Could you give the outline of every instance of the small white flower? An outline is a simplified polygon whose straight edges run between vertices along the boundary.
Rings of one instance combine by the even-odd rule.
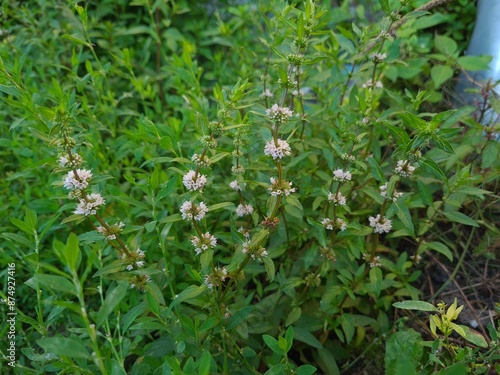
[[[296,190],[297,189],[292,187],[292,183],[293,182],[284,180],[280,181],[273,178],[269,178],[271,183],[268,189],[273,196],[278,196],[282,195],[287,196],[296,191]]]
[[[242,190],[242,186],[240,186],[237,180],[232,180],[234,181],[231,181],[229,185],[231,189],[232,189],[236,191],[240,191]]]
[[[238,232],[242,234],[245,238],[249,239],[250,237],[250,232],[249,230],[242,227],[241,226],[238,230]]]
[[[234,174],[243,174],[245,170],[245,168],[241,165],[236,165],[231,167],[231,172]]]
[[[222,266],[224,267],[215,267],[213,272],[205,277],[205,283],[209,289],[213,289],[215,287],[222,285],[222,282],[227,278],[228,272],[226,266]]]
[[[374,88],[372,87],[379,88],[383,88],[383,83],[380,81],[375,81],[374,83],[372,79],[367,80],[362,86],[362,88]]]
[[[266,114],[270,117],[269,118],[279,124],[282,123],[286,122],[289,118],[293,116],[293,111],[292,111],[287,107],[281,107],[277,104],[274,104],[271,108],[266,110]]]
[[[196,254],[200,254],[202,252],[215,247],[217,243],[217,241],[216,237],[212,235],[208,232],[204,233],[206,234],[202,234],[201,238],[196,236],[192,236],[191,238],[191,242],[195,249]]]
[[[195,165],[202,167],[206,167],[210,165],[211,164],[211,160],[205,155],[204,154],[202,158],[202,155],[194,154],[191,159]]]
[[[262,98],[269,98],[273,97],[273,93],[268,89],[265,89],[260,96]]]
[[[207,181],[206,176],[198,173],[193,170],[191,170],[183,176],[183,183],[186,188],[190,191],[199,191],[201,192]]]
[[[387,197],[387,183],[385,184],[380,186],[380,195],[385,198],[390,199],[392,199],[393,202],[396,202],[398,198],[402,196],[404,194],[401,192],[399,192],[395,190],[393,190],[392,195],[392,197]]]
[[[373,53],[370,57],[373,61],[378,63],[382,62],[386,59],[387,55],[386,53]]]
[[[394,171],[397,174],[403,177],[410,177],[413,173],[415,169],[407,160],[399,160],[398,159],[397,166]]]
[[[99,226],[96,229],[99,233],[105,236],[107,240],[115,240],[116,238],[116,234],[120,233],[125,225],[123,222],[119,222],[109,226],[107,230],[105,227]]]
[[[251,215],[253,212],[253,206],[249,204],[239,204],[236,210],[236,213],[238,217],[242,217],[246,215]]]
[[[248,240],[242,244],[242,253],[250,255],[251,258],[260,262],[262,261],[262,258],[266,257],[268,254],[267,250],[263,247],[259,246],[252,248],[250,246],[250,241]]]
[[[381,261],[380,256],[376,256],[371,258],[369,255],[365,254],[363,254],[363,258],[364,260],[369,262],[370,268],[381,267]]]
[[[374,227],[374,232],[382,234],[383,233],[389,233],[392,228],[392,221],[384,217],[381,217],[378,213],[376,217],[369,216],[370,227]]]
[[[208,211],[208,207],[202,202],[198,205],[190,201],[185,201],[182,205],[180,209],[182,216],[183,220],[191,220],[193,219],[198,221],[203,219],[205,215]]]
[[[98,193],[94,193],[87,195],[86,199],[80,199],[79,203],[73,214],[79,214],[87,216],[91,215],[95,215],[99,207],[105,204],[104,198]]]
[[[341,182],[350,181],[352,177],[351,173],[348,171],[344,172],[342,169],[338,169],[334,171],[333,172],[333,176],[335,180]]]
[[[336,205],[338,205],[342,206],[346,205],[346,199],[339,191],[336,195],[330,192],[328,194],[328,200],[332,202]]]
[[[338,218],[336,218],[335,221],[328,218],[324,218],[321,223],[327,230],[332,230],[335,228],[340,229],[338,230],[343,231],[347,228],[347,224],[344,219]]]
[[[64,187],[69,190],[82,190],[88,187],[90,181],[92,177],[92,174],[90,170],[82,169],[77,169],[76,177],[73,170],[68,172],[65,178],[64,183]]]
[[[285,140],[277,139],[275,144],[274,140],[267,142],[265,146],[264,153],[266,155],[273,156],[271,157],[275,160],[277,159],[281,159],[285,156],[287,156],[291,154],[291,150],[289,144]]]

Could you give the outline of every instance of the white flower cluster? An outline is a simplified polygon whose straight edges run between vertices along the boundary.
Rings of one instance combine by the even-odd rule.
[[[183,176],[183,183],[186,188],[190,191],[200,191],[200,193],[207,182],[206,176],[198,173],[195,170],[191,170]]]
[[[201,167],[206,167],[210,165],[211,163],[211,162],[210,158],[205,155],[203,155],[193,154],[192,158],[191,159],[194,164]]]
[[[242,244],[242,253],[250,255],[250,256],[253,260],[262,261],[262,258],[266,257],[268,254],[267,250],[263,247],[260,246],[253,249],[250,246],[250,241],[247,241]]]
[[[84,198],[80,199],[74,214],[79,214],[87,216],[91,215],[95,215],[99,207],[105,204],[104,198],[98,193],[91,193]]]
[[[212,235],[208,232],[205,232],[207,233],[201,235],[201,237],[192,236],[191,238],[191,242],[195,249],[196,254],[200,254],[202,252],[215,247],[217,243],[217,241],[216,237]]]
[[[198,205],[190,201],[185,201],[182,205],[180,209],[182,216],[183,220],[193,220],[193,219],[198,221],[202,220],[208,211],[208,207],[202,202]]]
[[[287,196],[296,191],[296,190],[297,189],[292,187],[292,183],[293,182],[284,180],[280,181],[273,178],[269,178],[271,183],[268,189],[273,196]]]
[[[145,257],[145,252],[139,248],[134,252],[130,253],[129,255],[123,254],[122,257],[122,262],[127,263],[126,270],[130,271],[134,269],[135,268],[143,268],[145,265],[144,259]]]
[[[92,171],[85,169],[76,169],[76,177],[73,170],[68,172],[64,180],[64,187],[69,190],[82,190],[87,188],[92,177]]]
[[[116,238],[116,234],[120,233],[125,225],[123,222],[121,222],[111,225],[107,228],[100,226],[96,228],[97,232],[105,236],[107,240],[115,240]]]
[[[286,122],[289,118],[293,116],[293,111],[292,111],[287,107],[281,107],[277,104],[274,104],[271,108],[266,110],[266,114],[270,117],[269,118],[279,124],[282,123]]]
[[[393,202],[396,202],[398,198],[402,196],[404,194],[401,192],[399,192],[395,190],[393,190],[392,195],[391,197],[387,197],[387,183],[385,184],[380,186],[380,195],[383,197],[388,199],[392,199]]]
[[[213,289],[215,287],[222,285],[222,283],[227,277],[228,273],[227,269],[224,265],[223,267],[215,267],[213,272],[205,277],[205,283],[209,289]]]
[[[340,229],[340,231],[344,231],[347,227],[347,223],[342,219],[340,218],[336,218],[335,221],[331,219],[327,218],[324,218],[321,223],[328,230],[332,230],[335,228]]]
[[[382,216],[378,213],[376,217],[369,216],[370,227],[374,227],[374,232],[382,234],[383,233],[389,233],[392,228],[392,221]]]
[[[344,152],[341,156],[342,161],[343,160],[346,160],[350,162],[354,162],[356,160],[355,156],[345,153]]]
[[[253,206],[249,204],[239,204],[236,210],[236,213],[238,217],[242,217],[247,215],[251,215],[253,212]]]
[[[328,194],[328,200],[332,202],[336,205],[342,206],[346,205],[346,199],[339,191],[336,195],[330,192]]]
[[[382,62],[387,58],[387,54],[385,53],[374,53],[370,55],[370,57],[374,62],[378,63]]]
[[[83,164],[83,159],[79,154],[75,153],[72,154],[72,159],[71,159],[66,155],[60,156],[58,160],[59,162],[60,167],[65,168],[67,167],[72,168],[77,168]]]
[[[370,258],[370,256],[366,254],[363,254],[363,258],[365,261],[369,261],[370,268],[381,267],[381,261],[380,256],[376,256],[372,258]]]
[[[237,180],[232,180],[234,181],[231,181],[229,185],[231,189],[235,190],[236,191],[241,191],[243,188],[238,182]]]
[[[262,98],[269,98],[273,97],[273,93],[268,89],[265,89],[260,96]]]
[[[236,165],[231,167],[231,172],[234,174],[243,174],[245,170],[245,168],[241,165],[236,166]]]
[[[394,171],[397,174],[403,177],[410,177],[413,173],[415,169],[407,160],[398,160],[397,165],[397,166]]]
[[[383,83],[380,81],[375,81],[374,83],[372,79],[367,80],[362,86],[362,88],[374,88],[372,87],[379,88],[383,88]]]
[[[334,180],[341,182],[350,181],[352,177],[351,173],[348,171],[344,172],[342,169],[338,169],[334,171],[333,170],[333,174]]]
[[[274,160],[278,159],[282,159],[285,156],[287,156],[291,154],[291,149],[287,141],[281,139],[277,139],[276,142],[272,140],[266,143],[264,151],[264,154],[267,155],[271,156]]]
[[[238,230],[238,232],[242,234],[245,238],[249,239],[250,237],[250,230],[246,229],[247,228],[240,227]]]

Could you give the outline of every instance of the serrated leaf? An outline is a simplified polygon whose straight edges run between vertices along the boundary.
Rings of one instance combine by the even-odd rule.
[[[427,171],[431,172],[432,173],[441,179],[445,181],[446,177],[444,173],[437,163],[433,160],[430,158],[424,158],[426,159],[421,159],[420,158],[419,163],[425,166]]]
[[[435,306],[427,302],[423,301],[404,301],[400,302],[397,302],[393,303],[393,307],[410,310],[426,311],[433,312],[437,312],[438,310]]]
[[[453,75],[453,70],[451,67],[444,65],[436,65],[431,68],[431,78],[435,86],[435,88],[439,88],[442,84],[450,79]]]
[[[456,52],[457,48],[458,48],[457,44],[454,40],[449,37],[440,35],[436,35],[434,40],[435,44],[437,50],[446,55],[451,55]]]

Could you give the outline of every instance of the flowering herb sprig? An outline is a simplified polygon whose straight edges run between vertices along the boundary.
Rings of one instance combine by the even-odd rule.
[[[68,196],[71,199],[76,199],[78,203],[76,208],[73,212],[76,220],[80,216],[84,216],[90,224],[94,230],[103,235],[104,239],[118,252],[119,258],[122,262],[125,270],[130,271],[139,269],[145,267],[145,253],[139,248],[132,250],[127,246],[120,236],[125,224],[121,221],[110,224],[97,212],[104,207],[106,202],[101,193],[95,192],[89,192],[90,186],[93,176],[92,171],[83,167],[84,163],[83,157],[73,150],[78,146],[76,141],[70,134],[69,120],[63,115],[59,115],[59,117],[56,121],[60,128],[59,133],[59,137],[56,141],[59,151],[59,167],[63,169],[69,169],[62,181],[62,185],[69,191]],[[131,287],[137,287],[140,291],[145,291],[145,286],[150,280],[149,275],[135,275],[130,278]],[[91,218],[98,222],[98,226],[95,225]]]

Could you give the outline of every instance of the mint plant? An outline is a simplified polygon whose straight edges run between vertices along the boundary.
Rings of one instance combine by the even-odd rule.
[[[1,139],[5,176],[0,185],[6,212],[1,239],[2,265],[16,264],[17,312],[15,365],[1,364],[12,373],[148,373],[335,374],[374,371],[430,373],[451,366],[473,372],[495,369],[498,330],[494,321],[476,333],[455,320],[464,315],[455,304],[437,304],[450,282],[459,283],[459,273],[467,282],[454,292],[463,298],[469,289],[493,290],[486,279],[497,271],[498,151],[496,119],[486,116],[497,108],[494,82],[479,83],[477,101],[451,109],[447,95],[457,74],[486,69],[489,57],[462,56],[465,41],[454,25],[462,10],[439,1],[340,2],[339,6],[308,0],[304,2],[204,3],[134,1],[79,4],[75,2],[8,4],[3,7],[0,49],[0,87],[4,128]],[[396,308],[434,312],[429,325],[424,315],[415,316],[413,328],[404,326]],[[434,266],[450,272],[446,282],[434,281]],[[496,300],[485,297],[482,310],[494,311]],[[457,332],[467,342],[456,342],[452,332]],[[8,301],[5,287],[0,296]]]

